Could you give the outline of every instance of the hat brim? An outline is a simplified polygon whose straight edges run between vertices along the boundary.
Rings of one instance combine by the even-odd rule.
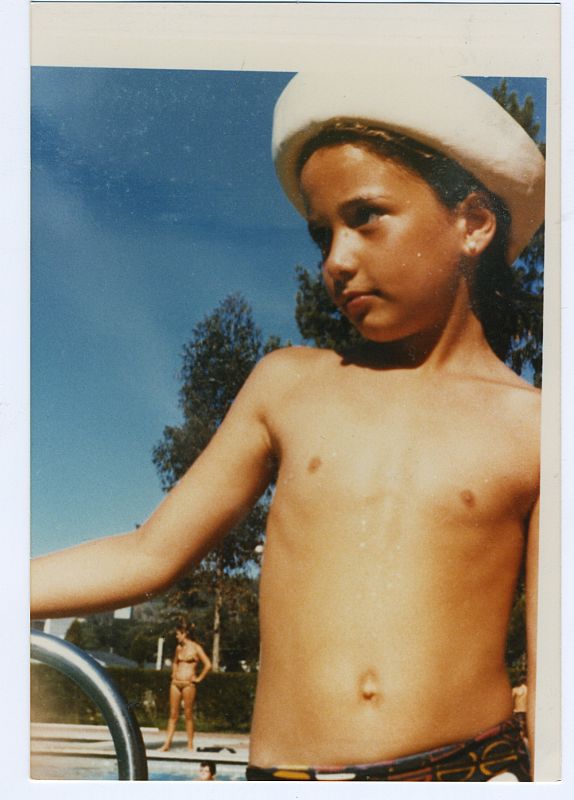
[[[300,73],[291,80],[277,102],[274,116],[272,150],[277,174],[287,196],[304,217],[305,208],[299,185],[298,163],[302,149],[307,142],[336,120],[343,119],[356,120],[371,126],[385,128],[407,136],[442,153],[457,162],[504,202],[512,217],[506,254],[510,264],[520,255],[544,219],[545,186],[545,161],[537,146],[520,125],[491,97],[469,81],[457,76],[434,75],[425,77],[376,74],[372,70],[367,73],[352,72],[339,75],[331,73]]]

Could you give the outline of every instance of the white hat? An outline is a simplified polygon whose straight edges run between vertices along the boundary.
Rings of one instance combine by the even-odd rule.
[[[299,187],[298,160],[304,144],[336,119],[352,119],[374,126],[386,128],[407,136],[442,153],[458,163],[477,178],[484,186],[503,200],[512,216],[507,255],[511,264],[520,254],[544,219],[545,162],[535,143],[517,122],[491,97],[464,78],[434,74],[412,77],[382,74],[371,69],[367,72],[351,72],[343,74],[301,73],[295,76],[285,88],[275,107],[272,143],[272,151],[278,177],[289,199],[304,216],[305,210]]]

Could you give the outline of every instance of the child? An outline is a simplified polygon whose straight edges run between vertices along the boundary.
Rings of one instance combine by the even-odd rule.
[[[32,567],[32,612],[39,617],[82,613],[135,603],[163,590],[206,554],[242,517],[277,473],[261,578],[261,661],[251,738],[249,779],[415,780],[484,781],[504,773],[530,781],[528,754],[518,725],[512,721],[512,697],[504,662],[505,639],[512,601],[523,558],[527,559],[529,665],[534,665],[539,449],[539,393],[503,365],[489,343],[499,352],[508,267],[531,238],[543,218],[544,162],[533,142],[497,103],[462,78],[386,79],[372,72],[339,78],[298,75],[277,102],[272,145],[278,174],[286,193],[308,220],[309,230],[321,250],[325,284],[334,301],[367,342],[347,354],[292,347],[266,356],[252,373],[207,449],[146,523],[133,533],[93,542],[37,560]]]

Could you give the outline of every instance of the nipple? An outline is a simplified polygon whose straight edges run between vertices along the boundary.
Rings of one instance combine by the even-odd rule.
[[[464,489],[460,494],[461,499],[466,506],[470,508],[474,507],[476,504],[476,499],[474,493],[468,489]]]
[[[312,473],[317,471],[322,464],[322,463],[321,459],[317,456],[313,458],[312,458],[308,465],[308,471]]]

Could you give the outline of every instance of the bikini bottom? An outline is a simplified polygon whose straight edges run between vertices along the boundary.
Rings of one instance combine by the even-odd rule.
[[[366,781],[419,781],[486,782],[494,779],[524,782],[531,782],[529,751],[524,740],[521,723],[514,717],[480,733],[474,738],[416,754],[376,763],[343,767],[304,767],[294,766],[261,768],[254,766],[247,766],[246,780],[305,780],[343,781],[347,780]]]
[[[183,689],[196,685],[194,681],[190,680],[174,680],[174,678],[171,682],[178,690],[183,691]]]

